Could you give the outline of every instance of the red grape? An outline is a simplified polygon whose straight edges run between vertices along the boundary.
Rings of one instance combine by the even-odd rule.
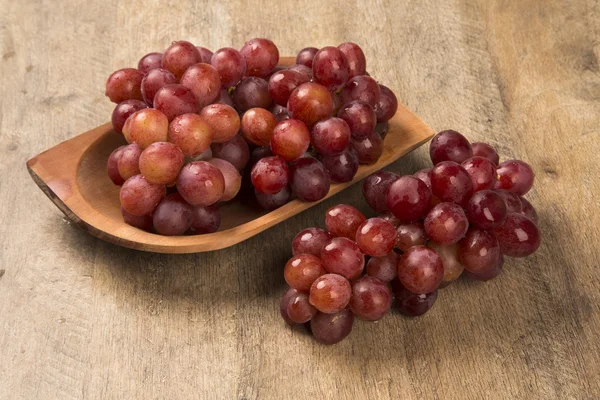
[[[230,141],[223,143],[215,143],[211,145],[212,153],[213,157],[223,159],[229,162],[239,170],[242,170],[248,163],[250,156],[250,151],[247,142],[243,139],[241,135],[236,135]]]
[[[280,312],[282,317],[288,325],[292,325],[295,323],[289,317],[287,310],[288,306],[290,302],[299,292],[295,289],[289,288],[282,296],[280,300]]]
[[[192,208],[178,193],[174,193],[167,196],[160,202],[154,211],[153,216],[153,222],[155,230],[162,235],[171,236],[180,235],[187,231],[191,225],[192,221]]]
[[[492,161],[482,157],[475,156],[466,160],[461,164],[470,176],[473,186],[473,192],[475,193],[484,190],[493,188],[497,180],[496,168]]]
[[[296,160],[291,166],[291,182],[292,192],[301,200],[312,202],[317,201],[325,197],[329,191],[330,185],[330,180],[327,172],[322,163],[312,158],[306,157]]]
[[[179,79],[189,67],[201,62],[201,55],[197,48],[189,42],[184,41],[175,42],[165,50],[162,59],[162,68],[168,70]]]
[[[235,107],[234,103],[227,89],[222,89],[220,93],[220,96],[216,103],[228,105],[232,107]]]
[[[321,251],[320,257],[326,270],[330,273],[334,274],[338,274],[349,280],[355,279],[360,276],[364,268],[365,263],[364,256],[357,245],[351,240],[344,237],[335,237],[325,244]]]
[[[280,191],[274,194],[267,194],[259,192],[255,188],[255,196],[260,207],[264,209],[269,211],[274,210],[282,206],[287,203],[290,199],[291,193],[287,186]]]
[[[141,175],[137,175],[128,179],[123,185],[120,191],[120,199],[121,205],[125,211],[135,216],[143,216],[152,213],[158,204],[166,194],[166,190],[164,185],[156,185],[149,182]]]
[[[445,130],[435,135],[430,144],[430,156],[434,165],[444,161],[452,161],[459,164],[473,156],[473,153],[471,145],[465,137],[459,133],[453,130]]]
[[[197,114],[184,114],[174,118],[169,125],[169,129],[168,140],[181,149],[185,157],[194,157],[198,156],[209,148],[211,142],[212,130],[210,126]]]
[[[277,124],[277,121],[273,115],[268,110],[261,108],[252,108],[244,113],[241,122],[241,129],[244,136],[248,141],[258,146],[265,146],[269,145],[275,128]]]
[[[418,245],[424,245],[427,241],[427,236],[424,228],[422,222],[413,222],[415,223],[397,225],[396,230],[396,247],[400,250],[404,252],[408,251],[412,247]]]
[[[330,273],[321,276],[314,281],[310,289],[309,298],[309,302],[321,312],[330,314],[339,312],[347,306],[350,300],[351,294],[351,286],[348,280],[342,276],[334,273]]]
[[[350,79],[341,91],[340,96],[343,104],[346,104],[352,101],[362,101],[373,107],[375,107],[378,103],[380,95],[380,88],[378,83],[372,78],[365,75],[357,76]]]
[[[534,222],[537,224],[538,220],[538,216],[536,211],[532,204],[526,199],[522,197],[520,199],[522,205],[522,209],[521,213],[528,217],[529,218]]]
[[[296,60],[296,64],[298,64],[303,65],[308,67],[312,67],[312,65],[314,57],[319,50],[320,49],[318,49],[314,47],[309,47],[302,49],[297,55]]]
[[[197,206],[192,208],[192,222],[190,228],[190,232],[193,234],[203,234],[216,232],[219,228],[221,223],[221,218],[218,206],[216,204],[204,207]]]
[[[502,271],[503,266],[504,262],[504,256],[501,254],[499,258],[495,264],[486,270],[479,273],[472,273],[466,270],[466,275],[470,277],[471,279],[479,281],[487,281],[492,279],[498,276]]]
[[[126,100],[143,100],[141,92],[141,82],[144,74],[136,69],[132,68],[125,68],[113,72],[109,77],[106,83],[106,89],[105,94],[113,103],[120,103]]]
[[[118,171],[121,177],[126,180],[132,177],[132,176],[140,174],[139,160],[142,150],[139,145],[135,144],[130,144],[125,147],[122,151],[117,163]]]
[[[301,74],[306,82],[307,82],[311,81],[313,77],[312,72],[312,68],[308,67],[308,66],[296,64],[297,65],[289,66],[288,70],[297,72]]]
[[[327,273],[321,261],[318,257],[311,254],[299,254],[292,257],[286,264],[284,268],[284,277],[288,285],[300,291],[307,292],[309,291],[314,281],[321,276]]]
[[[343,87],[348,80],[349,76],[349,67],[345,55],[337,47],[328,46],[319,50],[314,56],[312,68],[315,82],[323,85],[329,90],[337,90]]]
[[[329,91],[323,86],[312,82],[308,82],[299,86],[293,91],[288,100],[287,106],[288,112],[291,118],[299,119],[303,122],[310,128],[316,123],[322,119],[329,117],[332,113],[333,109],[333,100]]]
[[[353,139],[352,142],[352,147],[356,152],[358,157],[361,164],[371,165],[377,162],[383,153],[383,141],[381,137],[374,131],[370,135],[363,139],[359,140]]]
[[[246,68],[246,60],[239,51],[232,48],[223,48],[216,51],[211,58],[210,63],[217,71],[219,75],[222,87],[227,88],[238,83],[244,75]]]
[[[497,169],[498,179],[495,186],[496,189],[504,189],[521,196],[527,193],[533,185],[535,174],[529,164],[519,160],[508,160],[499,164]]]
[[[344,55],[348,63],[349,77],[350,78],[357,76],[366,74],[366,58],[362,50],[356,43],[350,42],[344,42],[337,47]]]
[[[295,119],[285,119],[277,124],[274,129],[271,139],[271,149],[274,154],[289,162],[300,158],[307,150],[310,144],[310,133],[307,127],[302,121]]]
[[[402,222],[409,222],[416,221],[426,216],[430,208],[431,196],[431,192],[425,183],[419,179],[409,176],[403,176],[398,179],[389,186],[387,198],[387,205],[390,211]]]
[[[442,261],[436,252],[424,246],[414,246],[404,253],[401,257],[398,264],[398,277],[402,284],[410,291],[417,294],[424,294],[432,292],[437,289],[442,279],[444,272]]]
[[[380,280],[384,282],[389,282],[396,278],[397,274],[397,266],[399,258],[398,254],[392,251],[388,254],[384,256],[378,257],[371,257],[367,263],[366,267],[366,271],[367,275],[371,276]]]
[[[457,243],[449,244],[441,244],[432,240],[430,240],[426,245],[437,253],[441,260],[444,268],[444,273],[440,287],[448,285],[460,277],[465,267],[461,263],[459,257],[459,246]]]
[[[443,244],[455,243],[462,239],[467,231],[469,224],[466,216],[462,208],[455,203],[442,202],[431,209],[424,221],[424,228],[428,237],[437,242]]]
[[[481,273],[491,268],[497,263],[500,256],[500,249],[499,242],[491,231],[486,231],[474,228],[472,228],[467,233],[463,239],[459,243],[459,257],[462,264],[467,271],[474,273]]]
[[[522,214],[514,213],[509,213],[503,225],[495,229],[494,233],[499,243],[502,254],[511,257],[525,257],[534,253],[538,248],[541,242],[541,238],[539,230],[533,221]]]
[[[311,319],[310,324],[311,330],[314,337],[317,341],[323,344],[330,345],[338,343],[347,337],[350,333],[352,329],[354,318],[354,314],[350,311],[346,309],[334,314],[318,313]]]
[[[114,150],[110,155],[107,162],[107,171],[108,175],[111,180],[115,185],[120,186],[126,181],[120,174],[118,168],[118,162],[121,156],[123,151],[127,146],[123,145]]]
[[[317,309],[310,304],[307,294],[303,293],[297,293],[296,295],[292,296],[288,303],[287,310],[287,314],[290,320],[296,323],[305,323],[311,320],[317,313]]]
[[[223,175],[218,168],[206,161],[194,161],[185,165],[177,178],[177,188],[182,197],[190,204],[196,206],[208,206],[213,204],[220,200],[223,195],[225,187],[225,183]]]
[[[390,309],[393,297],[391,291],[386,284],[376,278],[367,275],[362,277],[352,284],[352,294],[349,306],[352,312],[360,318],[370,321],[375,321],[381,319]]]
[[[401,223],[402,222],[391,213],[390,214],[389,212],[384,215],[382,215],[382,218],[387,221],[391,223],[397,228]]]
[[[150,183],[157,184],[169,185],[175,182],[180,171],[184,164],[184,155],[180,148],[174,144],[169,142],[158,142],[150,145],[142,152],[139,158],[139,168],[143,174]]]
[[[179,115],[190,113],[198,113],[199,109],[196,97],[192,91],[186,87],[178,84],[171,84],[164,86],[156,92],[154,99],[154,108],[164,113],[170,122]]]
[[[181,78],[180,83],[184,86],[191,90],[197,99],[199,109],[217,101],[221,95],[221,82],[218,71],[211,65],[203,63],[199,63],[194,65],[187,69]]]
[[[239,83],[231,96],[236,108],[240,112],[244,112],[249,109],[258,107],[268,109],[271,105],[273,101],[269,92],[269,86],[267,81],[263,79],[255,77],[246,77]]]
[[[271,40],[263,38],[255,38],[245,43],[240,52],[246,60],[246,72],[248,76],[265,77],[273,70],[279,61],[279,52],[277,47]]]
[[[507,207],[502,197],[497,192],[490,190],[482,190],[482,191],[475,193],[468,202],[466,208],[466,213],[471,224],[482,229],[494,229],[503,224],[507,214]]]
[[[396,114],[398,106],[398,101],[394,93],[390,89],[383,85],[379,85],[380,89],[380,94],[378,102],[375,104],[374,109],[377,119],[378,123],[385,122],[389,120]]]
[[[151,70],[161,68],[163,53],[153,52],[145,55],[139,60],[137,69],[142,73],[147,74]]]
[[[136,216],[127,212],[121,206],[121,211],[124,222],[132,226],[142,230],[148,231],[152,231],[153,227],[153,220],[152,216],[148,215],[140,216]]]
[[[507,213],[522,213],[522,206],[521,197],[520,197],[514,193],[508,191],[503,189],[497,189],[493,191],[498,194],[503,200],[506,206]]]
[[[369,206],[375,211],[381,214],[385,213],[389,211],[387,204],[387,194],[389,187],[400,177],[396,174],[385,170],[381,170],[368,176],[363,182],[362,189],[363,196]]]
[[[292,251],[293,255],[306,254],[310,254],[319,257],[323,247],[332,237],[331,233],[319,228],[306,228],[298,233],[294,238],[292,242]]]
[[[479,142],[475,142],[471,144],[473,153],[473,156],[478,156],[486,158],[493,162],[495,165],[499,165],[499,156],[495,149],[487,143]]]
[[[224,179],[225,187],[224,192],[220,200],[225,202],[233,199],[238,193],[241,187],[241,176],[237,169],[230,163],[228,161],[216,158],[212,158],[209,162],[220,170],[223,175]]]
[[[422,315],[431,309],[437,298],[438,291],[436,290],[430,293],[424,294],[417,294],[413,293],[403,286],[399,280],[393,280],[392,285],[396,299],[397,306],[401,313],[405,315],[414,317]]]
[[[159,68],[150,71],[145,75],[141,82],[141,92],[144,100],[148,105],[153,105],[156,93],[163,87],[170,84],[177,84],[177,79],[170,71]]]
[[[196,47],[199,52],[200,56],[200,60],[199,62],[203,63],[210,64],[213,55],[212,51],[204,47],[200,46],[196,46]]]
[[[348,102],[341,108],[337,114],[337,116],[345,121],[350,128],[353,139],[363,139],[369,136],[374,130],[376,126],[376,117],[372,107],[368,104],[359,100]]]
[[[290,172],[285,160],[276,156],[262,158],[254,165],[251,172],[251,177],[252,183],[256,190],[262,193],[269,194],[274,194],[280,192],[289,182],[290,176]]]
[[[223,143],[232,139],[238,132],[241,126],[241,122],[238,114],[234,108],[228,105],[222,104],[211,104],[202,109],[199,114],[211,128],[212,132],[212,141],[215,143]]]
[[[147,108],[147,105],[143,101],[137,100],[125,100],[116,105],[113,111],[112,116],[112,124],[115,131],[121,134],[127,118],[134,113],[142,109]]]
[[[469,175],[465,169],[460,165],[451,161],[444,161],[439,163],[432,169],[431,176],[431,188],[432,194],[439,198],[443,202],[453,202],[460,205],[464,205],[471,197],[473,193],[473,184]]]
[[[305,76],[298,72],[291,70],[282,70],[275,73],[270,77],[268,86],[270,95],[276,103],[285,107],[292,92],[299,86],[304,83],[308,82]]]
[[[428,169],[424,169],[420,170],[413,174],[414,177],[419,179],[423,181],[431,191],[431,178],[432,168],[426,168]]]
[[[347,148],[342,153],[322,157],[321,161],[327,170],[332,181],[337,182],[350,182],[355,176],[359,166],[358,158],[354,150]]]
[[[316,151],[324,155],[331,155],[340,153],[347,148],[350,142],[351,131],[348,125],[343,119],[332,117],[316,123],[312,129],[311,134],[311,142]]]
[[[352,206],[345,204],[339,204],[327,209],[325,222],[328,230],[332,235],[339,237],[343,237],[354,240],[356,236],[358,228],[366,221],[366,218],[359,210]]]
[[[392,251],[396,243],[396,230],[392,224],[380,218],[370,218],[360,225],[356,232],[356,243],[363,253],[375,257],[384,256]]]

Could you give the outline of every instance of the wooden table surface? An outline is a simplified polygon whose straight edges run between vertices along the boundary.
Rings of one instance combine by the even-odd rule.
[[[600,4],[594,0],[564,1],[439,0],[354,2],[340,1],[167,1],[0,1],[1,90],[0,111],[0,399],[345,399],[600,399],[600,280],[600,200]],[[435,130],[456,128],[473,141],[487,141],[498,147],[502,158],[521,158],[531,163],[537,174],[534,188],[527,196],[538,210],[543,241],[538,253],[526,259],[509,259],[501,277],[485,284],[462,280],[441,292],[431,313],[413,320],[394,312],[376,324],[357,321],[350,337],[336,346],[321,346],[299,329],[288,329],[279,317],[278,298],[284,288],[282,267],[291,254],[290,241],[299,229],[323,223],[325,209],[343,201],[368,211],[357,186],[231,249],[210,253],[178,256],[143,253],[110,245],[83,232],[68,222],[29,178],[24,161],[43,150],[107,121],[113,107],[103,95],[105,78],[115,69],[135,65],[143,53],[162,50],[172,41],[183,38],[212,49],[228,46],[240,48],[247,39],[264,36],[273,39],[283,55],[292,55],[307,45],[321,46],[356,40],[366,52],[369,72],[397,92],[402,101]],[[406,175],[429,165],[426,145],[392,165],[389,169]]]

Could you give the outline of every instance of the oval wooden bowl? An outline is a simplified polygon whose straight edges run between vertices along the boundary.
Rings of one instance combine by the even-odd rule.
[[[397,113],[389,122],[389,129],[384,141],[384,151],[377,164],[361,166],[352,182],[331,185],[329,192],[324,199],[312,203],[294,200],[271,212],[263,211],[240,198],[221,206],[222,224],[219,231],[211,234],[169,237],[146,232],[125,224],[120,213],[119,187],[115,186],[107,176],[106,165],[110,153],[118,146],[125,143],[123,136],[112,129],[111,123],[105,124],[62,143],[38,155],[27,161],[28,170],[34,181],[62,212],[84,230],[97,237],[120,246],[146,251],[164,253],[191,253],[217,250],[231,246],[247,239],[295,215],[336,194],[372,173],[383,168],[429,140],[433,135],[432,130],[407,108],[400,104]],[[289,56],[281,59],[281,65],[292,65],[295,59]]]

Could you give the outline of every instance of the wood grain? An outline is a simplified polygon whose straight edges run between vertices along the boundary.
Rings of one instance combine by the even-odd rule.
[[[0,102],[0,272],[0,328],[0,399],[120,399],[124,398],[279,399],[313,398],[434,399],[600,399],[600,323],[599,234],[600,74],[600,11],[597,1],[522,0],[378,1],[371,2],[311,1],[277,2],[229,0],[163,3],[71,0],[46,2],[0,0],[0,67],[2,91]],[[536,186],[527,196],[537,208],[544,237],[540,251],[530,258],[509,260],[501,277],[482,285],[463,280],[441,292],[432,312],[418,319],[407,319],[394,312],[377,324],[358,321],[349,339],[333,347],[320,346],[301,330],[286,328],[278,316],[277,302],[284,285],[281,268],[290,255],[289,242],[300,228],[323,224],[324,211],[335,203],[351,203],[368,213],[357,185],[229,250],[191,255],[155,255],[117,247],[87,235],[66,221],[29,178],[23,163],[37,153],[105,121],[113,108],[103,96],[104,80],[113,69],[134,65],[145,52],[164,49],[171,41],[184,38],[213,49],[226,46],[240,47],[246,39],[258,36],[271,37],[285,55],[310,45],[323,46],[349,40],[361,43],[368,57],[368,72],[394,89],[404,103],[435,130],[457,128],[473,141],[486,140],[499,148],[502,158],[522,158],[530,162],[537,174]],[[388,168],[406,174],[428,165],[426,149],[419,149]]]

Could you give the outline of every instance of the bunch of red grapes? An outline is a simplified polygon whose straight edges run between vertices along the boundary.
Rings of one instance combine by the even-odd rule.
[[[115,149],[108,159],[108,174],[116,185],[121,185],[120,200],[124,222],[139,228],[165,235],[178,235],[186,233],[209,233],[218,230],[221,220],[218,203],[233,200],[244,187],[243,180],[251,182],[258,205],[267,210],[277,209],[294,197],[306,201],[317,201],[326,196],[331,182],[347,182],[353,179],[360,164],[375,164],[383,150],[383,136],[387,130],[387,122],[397,111],[397,99],[390,89],[378,83],[367,74],[365,54],[357,44],[348,42],[335,47],[305,48],[298,53],[295,66],[278,68],[279,50],[269,39],[257,38],[247,42],[241,49],[223,48],[214,53],[185,41],[174,42],[164,53],[149,53],[140,60],[137,69],[127,68],[116,71],[106,81],[106,94],[116,105],[111,119],[115,130],[122,133],[129,144]]]
[[[364,180],[362,188],[366,203],[381,216],[368,219],[357,209],[349,205],[337,205],[326,211],[326,231],[318,228],[308,228],[297,234],[292,243],[293,257],[285,264],[284,277],[290,287],[281,298],[280,309],[282,317],[290,324],[308,323],[313,335],[320,343],[333,344],[343,340],[351,331],[355,316],[368,321],[380,320],[390,309],[394,298],[398,309],[407,316],[419,316],[428,311],[437,299],[438,289],[448,286],[464,272],[473,280],[486,281],[501,274],[505,257],[525,257],[537,251],[541,241],[535,209],[523,196],[532,188],[535,173],[527,163],[517,160],[499,161],[498,153],[487,143],[471,143],[457,131],[447,130],[437,134],[430,144],[430,154],[434,167],[419,171],[411,176],[400,176],[387,171],[378,171]]]

